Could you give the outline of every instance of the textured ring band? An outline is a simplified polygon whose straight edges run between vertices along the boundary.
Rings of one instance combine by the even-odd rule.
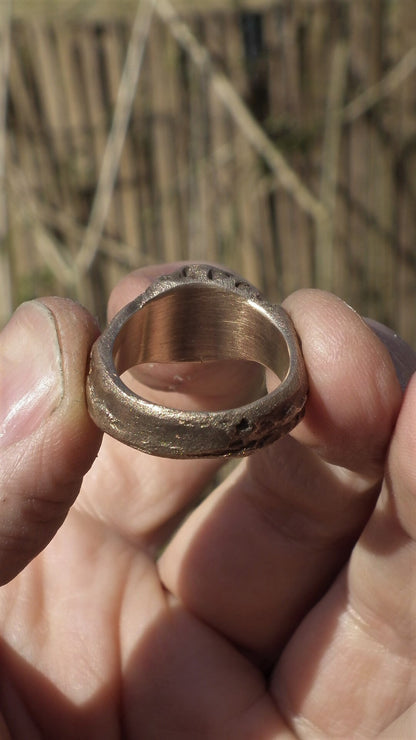
[[[93,346],[87,383],[87,397],[90,416],[103,431],[130,446],[151,454],[175,458],[209,457],[244,455],[278,439],[292,429],[303,417],[308,388],[306,372],[298,338],[289,317],[282,307],[268,303],[254,287],[234,274],[208,265],[188,265],[179,271],[159,278],[144,292],[119,312]],[[257,399],[237,408],[215,411],[185,411],[157,405],[135,394],[120,378],[124,371],[142,363],[158,363],[219,360],[242,359],[254,361],[272,370],[282,382],[275,389]]]

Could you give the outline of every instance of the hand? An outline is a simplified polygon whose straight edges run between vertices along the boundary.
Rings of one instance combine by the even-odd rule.
[[[0,564],[0,707],[5,723],[0,738],[176,740],[276,740],[280,738],[412,738],[416,728],[416,594],[416,379],[411,380],[404,401],[387,349],[356,314],[336,297],[315,291],[300,291],[285,302],[301,337],[311,385],[306,417],[292,435],[246,459],[185,519],[221,463],[217,460],[175,461],[148,457],[105,437],[98,453],[100,434],[88,417],[84,396],[85,368],[90,347],[98,332],[92,319],[79,305],[57,298],[24,304],[1,334],[1,435]],[[134,383],[147,382],[146,397],[189,407],[214,408],[222,402],[241,403],[241,387],[251,381],[252,365],[215,366],[144,369]],[[110,300],[110,315],[140,292],[164,267],[133,273],[116,288]]]

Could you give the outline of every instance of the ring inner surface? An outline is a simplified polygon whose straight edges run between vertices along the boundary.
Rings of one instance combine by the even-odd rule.
[[[289,351],[284,337],[271,318],[254,303],[235,293],[211,286],[199,285],[184,285],[173,288],[162,295],[151,300],[129,318],[120,331],[114,342],[113,357],[116,370],[119,375],[132,367],[146,363],[202,362],[231,359],[248,360],[256,362],[270,369],[283,381],[289,370]]]

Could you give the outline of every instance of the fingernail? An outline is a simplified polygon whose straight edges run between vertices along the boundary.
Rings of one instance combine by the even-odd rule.
[[[28,437],[48,418],[59,405],[63,396],[63,381],[61,353],[54,317],[47,307],[39,301],[31,301],[18,308],[0,335],[0,449]]]

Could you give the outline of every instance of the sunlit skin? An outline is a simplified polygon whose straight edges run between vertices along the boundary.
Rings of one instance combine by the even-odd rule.
[[[125,738],[151,740],[277,740],[281,738],[413,738],[416,733],[416,380],[411,380],[404,399],[387,349],[353,310],[334,296],[316,291],[300,291],[284,301],[300,335],[311,384],[305,419],[292,435],[244,460],[200,503],[201,495],[222,464],[219,460],[173,461],[147,456],[101,436],[87,414],[84,395],[85,370],[90,347],[99,330],[84,308],[59,298],[42,299],[57,324],[64,377],[63,398],[57,397],[54,412],[43,418],[43,405],[35,399],[16,411],[0,450],[0,633],[0,708],[3,719],[0,738],[71,740]],[[241,403],[248,385],[257,380],[255,367],[244,363],[146,368],[132,380],[139,393],[167,404],[206,409]],[[48,352],[48,337],[40,330],[39,308],[27,303],[0,335],[0,365],[3,401],[13,385],[7,351],[26,328],[28,369],[39,351]],[[171,264],[132,273],[115,288],[109,302],[109,317],[150,283],[155,275],[174,269]]]

